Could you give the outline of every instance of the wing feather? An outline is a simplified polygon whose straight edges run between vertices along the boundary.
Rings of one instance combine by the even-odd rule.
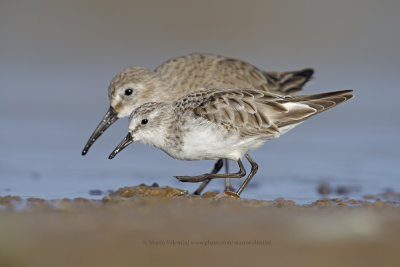
[[[231,129],[235,129],[241,136],[272,135],[280,134],[280,128],[285,127],[281,132],[286,132],[289,126],[294,127],[306,119],[312,116],[335,106],[353,97],[351,90],[326,93],[314,95],[297,96],[293,97],[289,96],[282,96],[260,91],[247,89],[205,89],[200,92],[193,92],[176,101],[175,105],[180,108],[185,110],[192,110],[194,115],[202,117],[214,123],[227,126]]]

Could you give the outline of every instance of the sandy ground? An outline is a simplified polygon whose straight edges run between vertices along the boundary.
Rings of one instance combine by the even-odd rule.
[[[396,201],[382,200],[359,201],[336,199],[321,200],[306,206],[299,206],[289,200],[262,201],[238,198],[228,194],[207,193],[202,196],[193,196],[182,190],[166,187],[137,186],[123,188],[101,200],[75,199],[52,200],[32,199],[22,200],[18,197],[0,196],[0,266],[207,266],[400,266],[400,208]]]

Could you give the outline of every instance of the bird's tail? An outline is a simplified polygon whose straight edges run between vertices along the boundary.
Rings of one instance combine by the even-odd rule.
[[[337,91],[317,94],[296,96],[291,97],[287,97],[283,100],[277,102],[283,104],[290,103],[297,104],[303,104],[304,109],[300,106],[297,108],[291,109],[292,114],[286,115],[286,117],[289,120],[277,122],[279,128],[280,127],[303,121],[308,118],[315,115],[334,107],[354,97],[353,90],[345,90],[341,91]],[[296,116],[299,112],[305,116]],[[310,113],[306,114],[308,109]],[[293,117],[293,120],[289,119]]]
[[[281,72],[263,72],[263,74],[267,80],[271,92],[281,95],[290,95],[302,90],[303,85],[310,80],[314,72],[314,70],[310,68],[305,68],[305,69],[293,71]]]
[[[317,113],[320,113],[324,111],[334,107],[354,97],[353,90],[344,90],[340,91],[336,91],[316,94],[309,95],[295,96],[292,97],[291,101],[300,103],[305,104],[317,110]]]

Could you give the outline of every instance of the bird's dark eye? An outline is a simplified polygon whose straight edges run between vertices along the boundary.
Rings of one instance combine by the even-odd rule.
[[[130,95],[134,92],[133,91],[131,88],[129,88],[125,90],[125,95],[129,96]]]
[[[148,123],[148,120],[147,119],[143,119],[141,122],[142,126],[143,125]]]

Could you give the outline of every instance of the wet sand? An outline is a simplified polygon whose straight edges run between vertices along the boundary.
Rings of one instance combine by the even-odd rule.
[[[202,196],[194,196],[185,191],[173,187],[142,186],[122,188],[100,200],[91,200],[82,198],[53,200],[30,198],[23,201],[20,197],[0,196],[0,266],[181,266],[261,266],[400,266],[400,219],[399,194],[393,193],[389,196],[360,201],[344,199],[324,199],[305,206],[296,205],[293,201],[280,199],[269,201],[238,198],[230,194],[206,193]]]

